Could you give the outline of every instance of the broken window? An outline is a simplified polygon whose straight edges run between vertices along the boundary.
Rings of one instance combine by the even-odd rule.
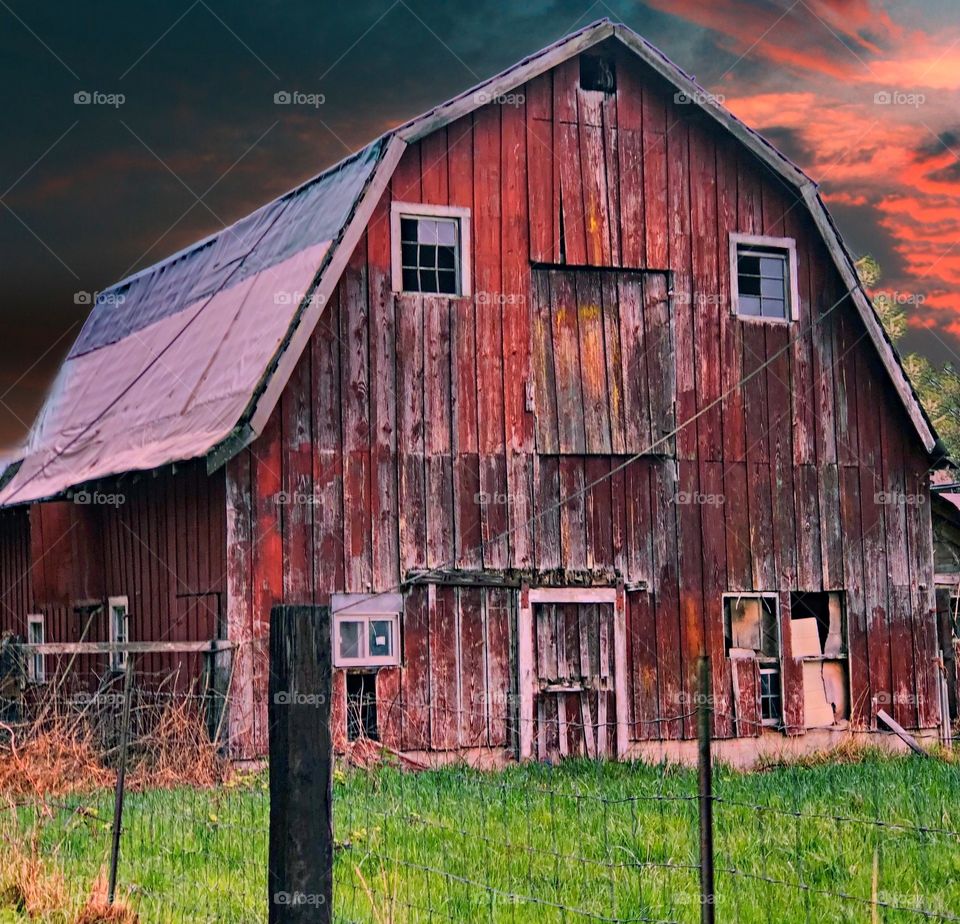
[[[802,662],[804,705],[804,725],[808,728],[828,727],[849,719],[846,625],[843,608],[843,598],[841,592],[792,592],[791,597],[791,655]]]
[[[110,643],[115,644],[126,644],[129,640],[129,630],[128,597],[113,597],[108,600]],[[114,671],[122,671],[126,669],[127,661],[127,653],[123,651],[113,651],[110,655],[110,668]]]
[[[733,309],[737,316],[777,320],[788,320],[798,317],[798,296],[795,248],[793,240],[731,234],[731,250],[733,289]]]
[[[779,615],[776,594],[737,594],[724,596],[724,627],[726,654],[734,661],[755,660],[759,675],[759,689],[758,693],[760,717],[764,725],[779,726],[782,720],[782,687],[780,663],[780,638]]]
[[[376,674],[372,672],[348,672],[346,678],[347,714],[347,736],[349,741],[354,741],[362,737],[378,741],[377,711],[376,706]]]
[[[394,203],[392,213],[393,259],[393,289],[399,292],[432,294],[456,296],[470,294],[469,277],[469,210],[461,208]]]
[[[27,643],[33,645],[41,645],[45,643],[45,631],[44,616],[40,614],[32,614],[27,616]],[[42,653],[37,652],[30,655],[27,666],[29,680],[34,683],[44,683],[46,679],[46,658]]]
[[[589,91],[597,91],[612,95],[616,90],[616,72],[613,60],[604,56],[582,54],[579,59],[580,65],[580,88]]]

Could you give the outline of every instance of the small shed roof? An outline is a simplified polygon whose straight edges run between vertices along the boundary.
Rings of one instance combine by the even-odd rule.
[[[87,481],[206,455],[212,468],[261,433],[406,145],[472,111],[599,42],[615,39],[631,50],[752,151],[801,195],[850,293],[855,306],[925,449],[935,451],[937,437],[857,276],[853,262],[812,181],[799,168],[717,102],[659,50],[628,28],[605,19],[582,28],[499,74],[392,131],[330,169],[226,229],[111,287],[100,297],[61,370],[23,451],[23,463],[0,490],[0,506],[48,498]]]

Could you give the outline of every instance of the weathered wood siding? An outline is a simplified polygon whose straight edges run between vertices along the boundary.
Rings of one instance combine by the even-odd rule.
[[[781,596],[787,731],[803,732],[801,666],[790,657],[790,590],[844,589],[848,608],[853,723],[873,727],[876,702],[892,702],[894,716],[906,726],[932,727],[937,717],[928,463],[801,202],[758,162],[625,53],[617,51],[617,96],[580,91],[576,59],[535,80],[504,105],[485,106],[408,148],[265,434],[229,465],[231,623],[254,636],[264,633],[271,603],[325,602],[334,591],[362,592],[394,589],[414,571],[431,568],[611,571],[627,582],[631,724],[636,738],[691,736],[696,657],[703,648],[714,656],[717,734],[758,734],[757,724],[732,722],[733,677],[725,658],[720,597],[725,591],[773,590]],[[509,696],[513,592],[436,588],[411,591],[404,620],[404,665],[377,678],[382,703],[401,701],[400,731],[387,720],[385,735],[407,747],[446,748],[505,738],[505,718],[489,702]],[[391,200],[460,206],[472,209],[473,297],[398,296],[391,293],[389,212]],[[731,315],[728,234],[733,231],[795,238],[799,264],[800,320],[792,325],[743,321]],[[670,295],[647,304],[658,328],[670,328],[670,352],[616,357],[606,314],[583,314],[631,276],[608,270],[648,271],[638,291],[669,278]],[[672,420],[683,425],[665,450],[629,458]],[[557,319],[558,293],[572,278],[576,292],[560,291],[572,311]],[[250,664],[255,698],[263,694],[263,666]],[[642,422],[626,411],[632,399],[645,409]],[[889,493],[911,496],[915,503],[884,503]],[[470,707],[480,689],[486,703],[481,717]],[[543,349],[548,307],[554,343]],[[634,364],[647,362],[646,392]],[[280,491],[302,502],[276,503]],[[623,391],[612,388],[610,360]]]
[[[167,471],[120,478],[79,493],[75,500],[40,503],[29,506],[29,540],[31,547],[27,580],[29,613],[43,613],[47,642],[109,641],[109,626],[106,605],[108,597],[128,596],[131,641],[198,641],[221,637],[225,634],[226,580],[225,478],[222,472],[208,478],[203,461],[178,466],[175,474]],[[158,653],[137,655],[137,670],[158,677],[177,671],[176,689],[186,689],[198,682],[204,667],[204,656]],[[106,671],[107,656],[80,656],[71,671],[83,682]],[[105,605],[83,634],[87,618],[82,607],[96,602]],[[48,656],[48,672],[53,673],[71,657]],[[26,634],[25,612],[15,630],[22,636]]]

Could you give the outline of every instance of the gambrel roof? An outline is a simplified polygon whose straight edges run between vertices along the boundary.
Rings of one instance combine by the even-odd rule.
[[[851,258],[811,179],[757,133],[738,120],[657,49],[624,25],[602,20],[577,31],[488,80],[391,131],[347,159],[224,230],[119,283],[102,293],[62,368],[22,453],[19,470],[0,481],[0,506],[56,496],[76,485],[113,475],[206,456],[211,471],[262,432],[406,146],[603,41],[617,39],[734,136],[789,185],[804,200],[922,444],[928,452],[939,452],[938,439],[858,278]]]

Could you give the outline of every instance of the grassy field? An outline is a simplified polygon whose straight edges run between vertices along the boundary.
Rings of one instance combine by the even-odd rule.
[[[696,778],[694,771],[635,765],[569,763],[558,768],[528,765],[492,775],[457,769],[410,775],[390,769],[336,775],[335,800],[337,815],[336,908],[338,920],[362,922],[457,922],[699,921]],[[860,762],[776,769],[749,775],[720,770],[716,779],[717,920],[747,924],[776,922],[958,920],[960,909],[960,803],[960,767],[940,762],[872,756]],[[250,777],[218,790],[180,790],[130,793],[127,800],[119,882],[143,921],[263,921],[268,807],[265,777]],[[11,850],[11,835],[35,854],[47,870],[59,870],[75,902],[82,900],[108,855],[111,793],[64,799],[46,816],[25,805],[5,821],[3,850]],[[0,921],[26,920],[6,903],[0,888]]]

